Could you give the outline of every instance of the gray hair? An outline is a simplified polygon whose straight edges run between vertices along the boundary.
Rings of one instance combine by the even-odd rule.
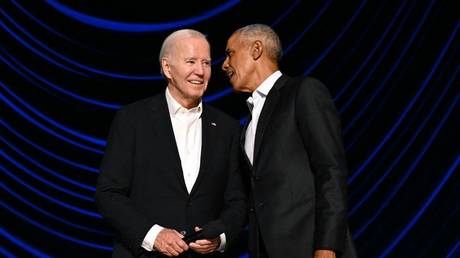
[[[161,73],[163,73],[163,69],[161,64],[162,58],[169,56],[173,50],[177,43],[177,40],[181,38],[187,38],[192,37],[197,38],[201,38],[205,39],[208,43],[209,45],[209,42],[204,34],[198,31],[191,29],[183,29],[175,31],[168,36],[166,38],[163,42],[160,51],[159,58]]]
[[[269,26],[264,24],[252,24],[241,28],[233,33],[239,33],[244,38],[261,40],[266,48],[269,57],[274,61],[279,62],[282,56],[282,48],[281,41],[279,37],[275,31]]]

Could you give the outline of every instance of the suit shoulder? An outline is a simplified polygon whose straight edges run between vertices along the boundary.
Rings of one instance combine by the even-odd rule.
[[[299,85],[302,91],[303,90],[316,92],[315,91],[328,91],[327,87],[318,79],[313,77],[299,77],[297,80],[300,82]]]
[[[116,112],[115,117],[122,121],[134,123],[136,121],[140,120],[142,121],[150,107],[152,106],[152,103],[158,102],[158,100],[161,95],[162,94],[158,94],[158,95],[153,96],[143,99],[137,101],[126,105],[122,107]]]
[[[120,113],[125,113],[133,115],[148,109],[148,108],[152,107],[157,103],[160,101],[162,96],[164,97],[164,95],[160,94],[158,94],[153,96],[142,99],[126,105],[122,107],[117,111]]]
[[[143,109],[149,106],[149,104],[159,98],[160,94],[146,98],[142,99],[126,105],[120,108],[120,111],[125,112],[132,112],[136,110]]]
[[[291,79],[290,83],[292,87],[289,87],[294,90],[295,88],[297,98],[304,98],[308,99],[320,97],[321,98],[325,97],[326,98],[331,98],[330,92],[326,86],[318,79],[311,77],[296,77]]]

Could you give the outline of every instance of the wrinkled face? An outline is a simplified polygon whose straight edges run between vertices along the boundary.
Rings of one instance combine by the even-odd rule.
[[[208,43],[205,39],[197,37],[177,38],[177,43],[170,55],[162,59],[162,65],[163,71],[169,82],[168,87],[171,94],[178,103],[187,108],[195,107],[199,102],[203,95],[207,87],[211,74],[211,66],[210,47]]]
[[[228,77],[234,89],[234,90],[242,92],[253,92],[253,87],[251,78],[254,77],[255,63],[252,57],[251,52],[251,47],[249,43],[241,40],[240,33],[236,33],[231,36],[227,42],[226,51],[226,58],[223,63],[222,68]]]

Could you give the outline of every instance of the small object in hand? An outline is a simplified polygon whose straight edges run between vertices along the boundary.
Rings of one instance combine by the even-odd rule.
[[[182,239],[184,242],[188,244],[195,241],[200,239],[204,239],[203,232],[203,230],[198,230],[200,231],[192,231],[189,233],[190,232],[181,231],[181,234],[185,235],[184,236]]]

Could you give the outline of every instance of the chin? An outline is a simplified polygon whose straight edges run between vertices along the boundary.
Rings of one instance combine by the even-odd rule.
[[[201,99],[203,96],[205,92],[203,89],[202,91],[195,92],[191,95],[196,99]]]
[[[244,86],[238,85],[234,85],[233,87],[235,91],[240,92],[248,92],[246,88]]]

